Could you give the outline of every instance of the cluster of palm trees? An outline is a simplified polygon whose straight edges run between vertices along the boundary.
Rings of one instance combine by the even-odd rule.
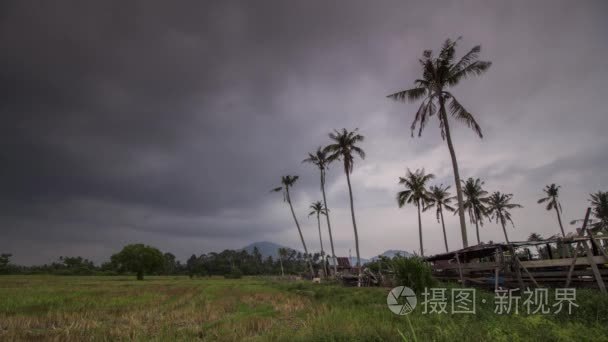
[[[422,232],[421,213],[435,207],[437,219],[442,225],[446,253],[449,251],[443,216],[443,210],[458,213],[467,213],[471,222],[476,228],[477,243],[481,244],[479,225],[483,226],[484,217],[493,220],[501,225],[507,243],[510,243],[506,228],[508,221],[514,226],[510,210],[517,208],[523,208],[522,204],[510,203],[514,195],[496,191],[489,195],[483,188],[485,182],[478,178],[470,178],[461,181],[464,195],[462,205],[452,206],[452,201],[456,200],[456,197],[451,197],[449,190],[450,186],[438,185],[427,186],[428,182],[436,177],[432,174],[426,173],[424,169],[417,169],[414,173],[408,169],[405,177],[399,177],[399,184],[404,185],[405,189],[397,193],[397,201],[400,208],[407,204],[416,206],[418,214],[419,237],[420,245],[420,254],[424,256]],[[590,221],[590,228],[594,231],[608,230],[608,192],[600,191],[590,195],[590,201],[593,211],[594,218]],[[555,184],[549,184],[543,190],[545,196],[536,201],[540,204],[546,203],[546,210],[555,211],[562,237],[567,237],[561,219],[562,208],[559,198],[559,192],[560,186]],[[528,239],[539,240],[541,236],[533,232]],[[573,224],[582,220],[573,220]]]
[[[469,178],[465,181],[461,179],[464,196],[461,206],[457,204],[453,207],[452,201],[457,200],[457,196],[452,198],[449,191],[450,187],[443,184],[428,186],[428,182],[436,177],[430,173],[425,173],[425,169],[417,169],[414,173],[408,169],[404,178],[399,176],[399,184],[403,185],[405,189],[397,193],[397,201],[400,208],[408,204],[416,205],[418,216],[420,255],[424,255],[421,213],[435,207],[437,220],[441,222],[446,252],[449,250],[443,215],[443,209],[458,214],[468,212],[470,222],[475,224],[478,244],[480,244],[479,225],[483,223],[483,218],[495,219],[502,226],[506,241],[509,242],[505,226],[507,222],[513,223],[510,210],[516,208],[521,208],[522,206],[511,202],[513,195],[497,191],[488,196],[486,191],[481,187],[485,183],[479,179]]]
[[[359,243],[354,206],[352,188],[350,177],[354,167],[354,162],[356,157],[363,159],[365,158],[365,151],[357,145],[364,140],[364,136],[358,133],[358,129],[351,131],[344,129],[335,131],[329,134],[330,143],[324,147],[320,147],[314,152],[308,154],[308,158],[304,159],[303,162],[315,165],[320,170],[320,186],[323,202],[319,201],[314,202],[310,207],[311,211],[309,216],[316,215],[319,231],[319,237],[321,244],[321,252],[324,257],[320,221],[320,216],[325,216],[329,233],[333,262],[334,272],[337,273],[337,265],[329,212],[325,190],[326,172],[330,164],[337,161],[341,161],[345,172],[349,193],[351,213],[357,259],[357,267],[359,271],[359,281],[361,277],[361,268]],[[272,190],[276,192],[284,191],[284,199],[289,205],[300,236],[305,253],[309,254],[298,222],[294,211],[289,192],[289,188],[293,186],[299,177],[288,175],[281,178],[281,186]],[[312,264],[308,258],[311,274],[314,274]],[[324,265],[323,270],[327,275],[327,271]]]
[[[448,245],[443,217],[443,209],[458,214],[463,247],[469,247],[465,217],[468,212],[469,220],[476,228],[477,244],[481,243],[478,226],[483,226],[484,217],[501,224],[507,243],[509,241],[505,226],[509,222],[513,223],[510,210],[523,207],[511,202],[513,195],[496,191],[490,195],[483,189],[484,182],[479,179],[469,178],[465,181],[461,179],[451,132],[450,119],[465,124],[483,139],[481,128],[471,113],[465,109],[449,90],[466,78],[482,74],[489,69],[492,62],[478,60],[482,48],[478,44],[457,61],[455,57],[455,49],[460,38],[455,40],[447,39],[436,57],[431,50],[425,50],[419,60],[422,69],[421,77],[415,80],[413,88],[399,91],[386,96],[392,100],[404,102],[422,100],[416,112],[410,128],[412,136],[416,130],[419,137],[431,117],[437,116],[441,137],[447,143],[452,163],[456,195],[452,197],[449,191],[450,187],[442,184],[427,187],[427,183],[435,177],[431,174],[425,174],[424,169],[413,172],[408,170],[405,177],[400,177],[398,182],[407,188],[397,194],[399,207],[409,204],[415,205],[418,211],[420,254],[424,255],[422,234],[421,213],[431,208],[436,208],[437,219],[442,223],[446,252]],[[320,147],[303,161],[314,165],[320,170],[320,185],[322,200],[311,204],[311,215],[316,215],[321,241],[320,217],[325,216],[329,234],[332,257],[336,260],[328,206],[325,191],[326,173],[329,165],[337,160],[342,162],[347,182],[357,258],[357,266],[361,271],[359,242],[350,176],[353,170],[355,158],[365,159],[365,152],[357,145],[365,139],[357,130],[351,131],[344,129],[329,134],[330,144],[324,147]],[[289,190],[295,183],[299,176],[282,176],[281,185],[273,191],[284,191],[284,199],[289,205],[306,254],[308,253],[304,239],[291,202]],[[559,187],[553,184],[545,188],[546,197],[540,200],[539,203],[547,202],[547,210],[556,210],[562,235],[566,236],[560,218],[561,206],[557,200]],[[608,208],[608,196],[600,191],[593,201],[602,202]],[[608,227],[608,219],[598,219],[597,225]],[[608,209],[598,209],[605,211],[597,214],[608,218]],[[312,265],[309,259],[309,263],[312,273]]]

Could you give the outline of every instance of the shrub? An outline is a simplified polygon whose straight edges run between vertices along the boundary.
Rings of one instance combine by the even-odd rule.
[[[406,258],[397,256],[391,260],[391,265],[398,285],[406,286],[411,288],[416,292],[423,291],[425,287],[432,287],[436,282],[432,275],[430,266],[424,262],[420,257],[412,257]]]

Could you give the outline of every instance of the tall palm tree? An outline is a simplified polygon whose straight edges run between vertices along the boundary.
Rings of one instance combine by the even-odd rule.
[[[487,214],[490,215],[491,219],[495,219],[497,223],[501,223],[507,244],[510,244],[507,234],[505,226],[507,221],[511,222],[514,227],[514,225],[509,210],[516,208],[522,208],[521,204],[509,203],[513,196],[512,194],[504,194],[497,191],[487,198]]]
[[[459,103],[448,89],[456,85],[462,80],[471,76],[482,74],[491,66],[491,62],[479,61],[478,57],[481,50],[481,46],[475,46],[457,62],[455,62],[455,48],[459,37],[455,42],[447,38],[438,56],[434,57],[431,50],[425,50],[420,61],[422,68],[422,78],[414,81],[415,87],[410,89],[399,91],[386,97],[402,102],[423,99],[411,126],[412,136],[419,122],[418,136],[420,136],[429,118],[437,113],[442,139],[447,141],[452,163],[457,194],[458,206],[462,208],[463,202],[459,171],[455,151],[452,140],[448,118],[448,110],[452,118],[465,124],[482,138],[481,129],[472,114]],[[461,210],[459,214],[463,246],[467,248],[468,242],[464,214]]]
[[[483,218],[485,215],[486,209],[483,202],[487,201],[485,197],[488,193],[482,187],[485,183],[478,178],[474,179],[470,177],[466,181],[461,181],[464,186],[463,189],[463,193],[466,199],[463,203],[462,211],[467,211],[470,219],[470,222],[475,224],[476,230],[477,243],[480,244],[479,225],[483,226]],[[459,212],[462,210],[458,206],[457,211]]]
[[[320,185],[323,198],[323,204],[324,208],[328,209],[325,190],[325,181],[326,171],[329,164],[327,152],[324,151],[320,146],[314,153],[309,153],[307,158],[302,161],[304,162],[313,164],[319,168],[320,172]],[[326,210],[325,217],[326,218],[329,235],[334,269],[334,274],[337,274],[337,261],[334,248],[333,237],[328,210]]]
[[[562,208],[560,203],[558,199],[559,195],[559,188],[562,187],[555,184],[547,185],[543,190],[546,196],[546,197],[540,199],[536,202],[540,204],[548,201],[546,208],[549,211],[555,209],[558,221],[561,231],[563,237],[565,237],[565,231],[562,224],[561,217],[560,213],[562,212]]]
[[[407,203],[417,205],[419,232],[420,252],[421,256],[424,256],[423,242],[421,220],[421,209],[428,204],[431,200],[426,188],[426,183],[435,177],[433,174],[425,174],[424,169],[420,170],[418,169],[413,173],[408,169],[405,177],[399,177],[399,184],[403,184],[406,189],[397,193],[397,201],[400,208],[401,208]]]
[[[272,191],[277,192],[283,191],[284,200],[288,203],[294,220],[299,233],[304,250],[306,259],[308,263],[310,268],[311,276],[314,276],[314,272],[310,258],[308,252],[299,223],[295,214],[292,203],[290,197],[289,188],[294,186],[295,182],[298,180],[299,176],[286,175],[281,177],[281,182],[282,186],[274,188]]]
[[[450,186],[443,186],[443,183],[438,186],[431,186],[428,193],[429,199],[429,204],[422,210],[425,211],[432,207],[436,207],[436,214],[438,222],[440,221],[442,225],[445,246],[446,252],[449,252],[445,227],[443,213],[443,209],[453,212],[455,209],[451,205],[452,198],[450,197],[451,195],[448,191],[450,188]]]
[[[323,264],[322,268],[326,278],[328,274],[326,267],[325,256],[323,245],[321,229],[320,220],[320,215],[327,215],[327,210],[320,201],[312,203],[310,207],[311,211],[308,216],[316,215],[318,226],[319,237],[320,243],[322,264]]]
[[[352,189],[350,178],[354,165],[354,160],[355,156],[359,156],[361,159],[365,159],[365,151],[356,145],[364,140],[364,136],[359,134],[358,133],[358,128],[353,131],[348,131],[344,128],[340,131],[336,130],[328,135],[332,143],[324,148],[324,151],[329,154],[327,158],[328,161],[332,162],[336,160],[342,160],[346,176],[349,193],[351,213],[352,220],[355,238],[355,244],[357,256],[358,280],[358,287],[361,287],[361,280],[362,272],[360,258],[359,242],[354,209]]]

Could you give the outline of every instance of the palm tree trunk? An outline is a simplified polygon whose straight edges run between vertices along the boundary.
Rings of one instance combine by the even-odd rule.
[[[417,201],[418,220],[419,228],[419,234],[420,252],[421,256],[424,257],[423,246],[423,241],[421,223],[420,202],[418,201]]]
[[[558,209],[556,205],[555,208],[556,212],[558,220],[558,221],[562,234],[563,237],[567,236],[565,234],[565,232],[562,223],[560,214]]]
[[[444,240],[446,252],[449,252],[448,244],[447,242],[447,238],[444,221],[443,214],[442,210],[440,208],[439,213],[440,211],[440,216],[442,225]]]
[[[504,235],[505,235],[505,239],[507,244],[510,244],[510,242],[508,238],[506,230],[504,221],[502,220],[501,219],[501,223]]]
[[[310,258],[308,252],[299,223],[297,219],[291,202],[288,188],[286,187],[287,200],[289,204],[293,218],[296,224],[301,240],[304,249],[306,261],[308,262],[310,268],[311,276],[314,277],[314,272]]]
[[[357,286],[361,288],[361,276],[362,278],[360,259],[359,242],[354,211],[354,207],[353,200],[352,189],[348,169],[345,168],[346,175],[347,179],[347,183],[349,191],[351,214],[352,219],[355,238],[355,244],[357,257],[358,279]]]
[[[284,276],[284,270],[282,261],[282,257],[279,255],[280,266],[281,268],[281,274],[283,278]]]
[[[323,198],[324,204],[326,211],[326,218],[328,229],[329,235],[332,254],[334,269],[334,275],[338,274],[337,273],[337,261],[334,248],[333,238],[330,221],[329,214],[329,210],[327,204],[325,191],[324,187],[325,183],[325,177],[324,172],[325,171],[321,170],[321,187]]]
[[[317,215],[318,228],[320,243],[321,253],[322,267],[324,275],[326,278],[328,276],[326,267],[325,258],[324,254],[325,255],[323,246],[321,230],[320,221],[320,216],[318,212]]]
[[[478,245],[480,244],[480,240],[479,229],[478,220],[476,216],[475,218],[476,234]]]
[[[463,208],[463,198],[460,179],[458,166],[455,152],[451,137],[449,125],[447,115],[445,110],[445,106],[444,99],[440,96],[439,96],[441,115],[443,119],[445,134],[451,158],[452,163],[457,195],[458,204],[459,208]],[[459,213],[459,218],[463,243],[463,248],[468,247],[468,240],[465,220],[464,211],[460,210]]]

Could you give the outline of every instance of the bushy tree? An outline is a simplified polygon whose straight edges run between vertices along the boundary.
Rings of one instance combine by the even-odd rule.
[[[118,253],[111,256],[111,260],[113,264],[117,265],[118,269],[130,272],[136,272],[138,280],[143,280],[144,274],[148,274],[162,270],[164,265],[164,257],[161,251],[156,248],[142,244],[131,244],[124,247],[121,252]]]

